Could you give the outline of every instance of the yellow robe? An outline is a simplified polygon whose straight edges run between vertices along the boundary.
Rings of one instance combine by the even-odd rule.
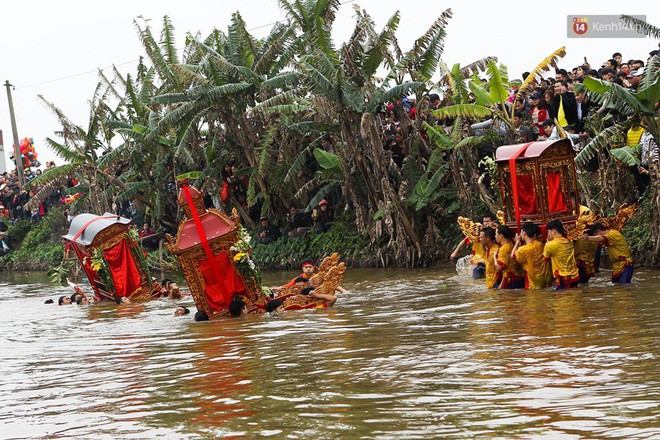
[[[515,258],[521,265],[524,272],[526,283],[525,289],[535,290],[545,288],[551,284],[552,278],[550,265],[543,256],[544,244],[536,240],[521,246],[517,250],[515,254]]]
[[[575,260],[573,243],[564,237],[559,237],[545,243],[543,255],[545,259],[551,261],[552,268],[552,272],[555,278],[564,277],[571,280],[579,278],[578,271]]]
[[[598,247],[598,243],[586,240],[574,240],[574,250],[576,262],[577,265],[583,265],[587,276],[593,276],[595,273],[595,263],[596,251]]]
[[[494,260],[494,256],[500,248],[498,244],[493,244],[487,249],[486,254],[485,264],[486,268],[486,284],[488,288],[494,288],[498,285],[501,278],[501,273],[497,271],[495,265]]]
[[[500,246],[497,255],[497,261],[499,265],[503,267],[502,272],[502,281],[500,285],[501,288],[506,288],[513,282],[523,279],[523,271],[521,266],[515,258],[511,258],[511,254],[513,247],[513,243],[509,242]]]
[[[612,263],[612,278],[619,276],[627,265],[633,263],[629,246],[622,234],[615,230],[610,230],[604,237],[604,243],[607,247],[610,260]]]

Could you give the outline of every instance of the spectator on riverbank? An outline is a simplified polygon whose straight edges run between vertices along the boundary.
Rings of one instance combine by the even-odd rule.
[[[270,223],[267,217],[262,216],[260,220],[261,224],[261,229],[259,235],[259,241],[263,244],[269,244],[275,241],[280,238],[281,234],[280,230],[277,226]]]
[[[293,238],[301,236],[308,232],[311,228],[312,221],[311,220],[311,216],[303,210],[298,208],[297,204],[293,203],[290,205],[288,217],[290,231],[288,234],[288,236]]]
[[[334,219],[332,211],[327,200],[323,199],[319,204],[317,209],[313,210],[312,217],[314,221],[314,226],[316,234],[327,232],[331,226]]]

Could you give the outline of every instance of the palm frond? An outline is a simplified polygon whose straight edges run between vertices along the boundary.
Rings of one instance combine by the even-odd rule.
[[[301,104],[282,104],[280,105],[273,105],[268,107],[264,107],[260,108],[260,111],[265,114],[286,114],[305,113],[313,109],[308,103],[307,105]]]
[[[451,70],[446,67],[443,62],[442,65],[440,80],[436,84],[438,87],[449,86],[451,87],[453,82],[457,81],[459,77],[463,80],[466,80],[476,74],[484,72],[491,61],[497,62],[498,58],[489,56],[478,60],[462,67],[458,64],[454,65],[460,67],[458,76],[456,75],[452,68]]]
[[[443,129],[438,129],[424,121],[422,125],[426,133],[429,137],[441,150],[445,150],[454,148],[454,143],[452,139],[444,133]]]
[[[166,62],[171,65],[179,63],[175,41],[174,32],[174,27],[169,16],[165,15],[163,18],[163,26],[161,34],[161,47],[164,53]]]
[[[263,81],[260,86],[262,91],[268,91],[280,89],[282,90],[297,85],[301,82],[302,78],[300,73],[291,71],[292,72],[285,72],[273,77]]]
[[[139,99],[139,105],[144,108],[147,102],[148,103],[150,98],[153,93],[154,89],[154,82],[155,71],[153,68],[149,68],[144,76],[142,81],[140,90],[137,96]]]
[[[627,166],[632,167],[640,164],[638,148],[627,146],[611,149],[610,152],[613,157]]]
[[[116,88],[113,81],[110,81],[106,76],[100,68],[98,71],[98,75],[101,81],[101,82],[106,88],[109,93],[117,99],[121,100],[123,98],[122,97],[119,92]]]
[[[477,104],[484,105],[490,105],[494,104],[493,100],[492,100],[488,91],[485,87],[481,80],[475,79],[471,79],[468,83],[468,87],[475,96]]]
[[[59,143],[54,140],[50,138],[46,138],[45,142],[49,148],[53,150],[57,156],[71,163],[81,163],[85,161],[84,153],[77,148],[72,148],[65,144]]]
[[[518,91],[518,95],[521,96],[525,93],[531,90],[538,84],[541,74],[548,71],[552,68],[556,68],[558,60],[566,55],[565,45],[554,51],[539,63],[530,73],[519,88]]]
[[[180,161],[183,165],[191,166],[195,164],[195,161],[192,155],[192,150],[190,143],[196,130],[196,123],[198,118],[196,118],[188,124],[180,137],[180,140],[174,151],[174,158]]]
[[[621,15],[620,18],[624,23],[631,27],[639,33],[643,34],[654,39],[660,39],[660,28],[652,25],[644,21],[628,15]]]
[[[436,117],[441,118],[449,118],[464,117],[479,118],[489,116],[492,114],[492,110],[484,106],[476,104],[457,104],[438,109],[433,112]]]
[[[585,166],[589,160],[591,160],[599,151],[611,148],[611,141],[614,136],[628,129],[632,125],[628,122],[624,122],[609,127],[602,131],[585,146],[575,157],[575,163],[579,166]]]
[[[58,121],[63,127],[63,136],[65,139],[80,140],[85,138],[85,134],[83,130],[72,122],[63,112],[61,109],[45,99],[42,95],[38,95],[39,100],[57,117]]]
[[[491,100],[495,103],[500,103],[505,102],[509,95],[508,88],[508,78],[506,74],[506,69],[502,64],[499,68],[494,61],[488,63],[487,71],[489,94]]]
[[[26,183],[25,187],[26,189],[37,188],[44,185],[50,185],[48,184],[59,182],[66,177],[75,173],[79,169],[80,165],[79,163],[71,163],[54,167],[38,176]]]
[[[457,143],[455,148],[458,149],[462,148],[466,146],[474,146],[480,144],[485,139],[481,136],[470,136],[461,140]]]
[[[305,212],[310,212],[324,199],[337,188],[338,184],[335,182],[330,182],[324,186],[313,196],[305,209]]]
[[[644,90],[652,85],[658,78],[658,73],[660,70],[660,55],[655,55],[647,61],[641,81],[640,80],[638,91]]]
[[[145,24],[143,29],[135,19],[134,24],[137,29],[140,40],[146,53],[157,72],[160,77],[168,84],[175,87],[179,85],[178,79],[171,69],[166,58],[163,55],[158,44],[155,40],[149,26]]]
[[[325,138],[325,134],[318,137],[313,141],[304,149],[300,152],[294,161],[289,168],[284,178],[284,182],[290,182],[294,175],[295,175],[301,171],[312,153],[317,147],[321,145],[321,141]]]
[[[118,193],[115,197],[115,201],[119,203],[131,199],[140,193],[148,190],[150,186],[150,183],[146,181],[141,181],[139,182],[130,182],[126,183],[127,189],[122,192]]]
[[[654,103],[648,109],[638,100],[633,92],[616,84],[601,80],[589,77],[585,77],[583,83],[585,87],[593,93],[604,96],[607,99],[609,108],[614,108],[621,113],[625,115],[642,114],[652,112]]]
[[[302,60],[300,64],[300,68],[305,74],[305,80],[313,92],[331,101],[338,101],[338,98],[334,81],[332,81],[327,77],[317,68],[309,62]]]
[[[426,88],[426,83],[422,82],[405,82],[405,83],[397,85],[387,90],[383,90],[382,86],[369,103],[368,107],[368,111],[374,113],[378,111],[383,104],[390,102],[394,100],[399,100],[413,93],[418,93],[423,92]]]

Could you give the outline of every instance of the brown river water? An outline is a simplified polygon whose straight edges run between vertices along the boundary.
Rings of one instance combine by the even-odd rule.
[[[333,309],[291,312],[276,316],[250,316],[222,322],[193,323],[190,317],[173,317],[174,301],[160,300],[124,306],[105,304],[59,306],[43,304],[45,299],[71,293],[69,288],[51,286],[44,275],[1,275],[0,280],[0,439],[143,439],[282,438],[293,439],[376,438],[380,439],[453,438],[641,439],[660,438],[660,271],[638,270],[632,287],[612,287],[605,270],[587,288],[561,292],[494,291],[456,276],[453,269],[422,270],[349,270],[344,286],[350,290]],[[279,272],[264,275],[269,284],[279,284],[296,274]],[[194,309],[190,297],[181,302]]]

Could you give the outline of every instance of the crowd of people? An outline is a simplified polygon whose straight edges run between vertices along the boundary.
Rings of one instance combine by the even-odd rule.
[[[472,250],[470,259],[473,279],[485,279],[486,287],[498,289],[541,289],[550,286],[557,290],[574,288],[588,283],[598,270],[600,264],[601,246],[607,247],[609,258],[612,264],[612,283],[630,284],[634,271],[634,264],[628,244],[621,233],[600,223],[593,224],[588,231],[576,240],[569,240],[563,223],[559,220],[552,220],[545,225],[545,238],[541,233],[541,229],[532,222],[523,223],[520,228],[520,234],[515,234],[507,225],[498,225],[492,212],[483,215],[481,231],[477,243],[471,243],[467,238],[459,243],[450,257],[455,260],[464,247],[471,245]]]
[[[633,91],[637,90],[649,59],[658,55],[658,50],[652,50],[645,61],[638,59],[624,60],[621,53],[616,52],[598,68],[589,64],[585,56],[584,63],[569,70],[557,67],[553,76],[538,81],[536,87],[525,93],[519,93],[519,88],[530,72],[522,73],[522,80],[510,81],[509,97],[505,103],[507,113],[511,114],[516,137],[522,142],[558,139],[566,135],[578,151],[591,137],[586,123],[590,115],[601,114],[605,123],[611,125],[626,119],[606,102],[597,103],[582,84],[585,77],[595,78],[618,85]],[[421,117],[425,119],[429,124],[442,127],[448,133],[451,129],[452,120],[442,120],[434,117],[432,111],[453,103],[446,97],[442,101],[437,93],[427,96],[429,109],[420,114],[414,100],[405,98],[396,104],[389,104],[380,116],[384,149],[389,152],[394,163],[400,168],[409,153],[408,139],[413,129],[409,124],[407,131],[401,128],[401,116],[403,111],[411,121]],[[650,133],[644,131],[638,118],[631,117],[632,128],[627,134],[626,143],[630,146],[640,145],[638,166],[631,167],[640,197],[649,185],[649,167],[658,164],[658,148]],[[492,130],[504,139],[510,133],[510,127],[498,120],[489,119],[471,126],[474,134],[484,136],[487,130]],[[485,145],[479,149],[480,159],[493,153],[496,146]],[[588,167],[592,172],[599,165],[594,159]]]

